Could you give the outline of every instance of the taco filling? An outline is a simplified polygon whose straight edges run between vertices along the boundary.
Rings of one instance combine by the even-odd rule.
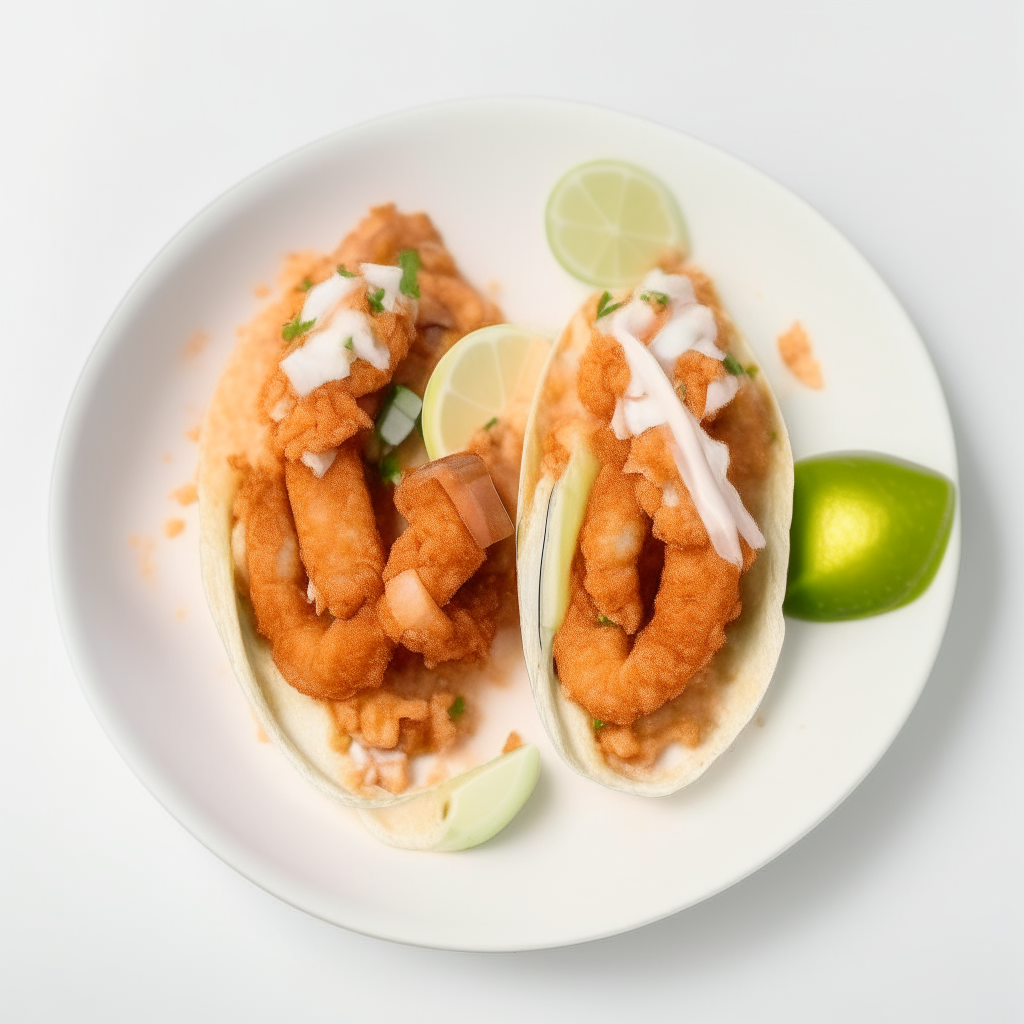
[[[390,205],[373,209],[331,256],[292,256],[284,298],[249,325],[222,388],[236,382],[239,404],[221,401],[221,421],[212,410],[207,433],[237,440],[227,451],[238,481],[231,509],[231,549],[236,587],[250,607],[253,620],[287,686],[326,707],[332,724],[331,746],[340,757],[341,784],[353,794],[397,793],[446,778],[452,772],[443,757],[479,723],[480,690],[489,680],[481,670],[503,625],[518,639],[512,518],[521,445],[474,439],[473,451],[429,462],[417,425],[423,391],[436,362],[463,334],[502,320],[501,311],[465,281],[426,214],[403,215]]]
[[[538,398],[538,475],[549,482],[537,613],[541,647],[550,651],[562,698],[586,712],[592,742],[606,769],[639,781],[701,746],[717,728],[740,655],[727,647],[728,628],[741,617],[748,590],[744,581],[767,543],[758,523],[767,504],[771,471],[781,457],[774,402],[745,352],[707,277],[692,266],[652,270],[635,291],[617,300],[607,292],[591,299],[568,327]]]

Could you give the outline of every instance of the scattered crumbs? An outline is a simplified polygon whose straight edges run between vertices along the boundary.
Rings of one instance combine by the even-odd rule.
[[[184,531],[186,525],[184,520],[179,518],[170,518],[165,521],[163,529],[165,534],[169,539],[175,537]]]
[[[509,754],[523,745],[523,741],[518,732],[513,730],[509,734],[502,749],[502,754]]]
[[[198,497],[197,485],[193,482],[189,482],[177,488],[170,493],[169,497],[183,506],[187,506],[196,502]]]
[[[503,289],[501,283],[495,279],[491,279],[485,286],[484,290],[487,297],[496,303],[499,303],[503,293]]]
[[[755,721],[756,725],[760,728],[763,728],[765,724],[765,720],[763,714],[757,714]]]
[[[255,286],[253,290],[254,296],[259,299],[263,299],[271,294],[271,287],[265,284],[261,283]]]
[[[173,461],[173,457],[171,453],[166,451],[161,454],[161,461],[164,463],[169,463]]]
[[[209,340],[209,335],[204,331],[199,330],[193,333],[186,342],[183,349],[183,357],[187,360],[192,360],[198,357],[204,350]]]
[[[187,618],[188,612],[187,607],[180,605],[176,607],[174,614],[177,621],[183,621]]]
[[[190,441],[194,443],[198,443],[201,430],[201,425],[196,425],[185,432],[185,437]]]
[[[783,361],[787,367],[801,383],[808,387],[820,390],[825,386],[820,365],[814,356],[811,342],[805,330],[799,321],[795,321],[789,329],[778,337],[777,342],[778,350]]]
[[[254,711],[250,705],[250,711],[255,727],[257,740],[262,743],[270,743],[269,737],[256,715]]]
[[[128,544],[136,551],[138,558],[138,568],[141,576],[145,579],[151,581],[155,580],[156,570],[154,555],[156,545],[153,539],[132,533],[128,538]]]

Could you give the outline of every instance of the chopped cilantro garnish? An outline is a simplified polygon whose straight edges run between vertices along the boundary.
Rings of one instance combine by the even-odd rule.
[[[597,620],[599,625],[616,625],[613,620],[603,615],[599,615]]]
[[[355,274],[347,270],[343,264],[339,264],[336,269],[339,275],[347,278],[352,278],[356,276]]]
[[[687,393],[687,390],[685,382],[681,382],[675,386],[675,390],[679,396],[681,400],[685,401]]]
[[[743,375],[744,369],[738,360],[729,353],[724,357],[723,364],[727,372],[733,375]]]
[[[595,731],[599,730],[605,727],[605,722],[599,719],[594,718],[592,724]]]
[[[650,302],[652,299],[662,306],[667,305],[671,298],[665,293],[654,290],[642,293],[640,297],[643,301]]]
[[[343,344],[344,348],[350,351],[354,351],[354,341],[353,336],[349,336]]]
[[[596,319],[599,319],[609,314],[621,306],[622,302],[613,302],[611,293],[605,290],[601,296],[597,308]]]
[[[418,252],[414,250],[404,250],[398,254],[398,263],[403,272],[399,287],[402,294],[412,298],[421,298],[418,284],[418,271],[421,265]]]
[[[448,711],[449,718],[453,721],[457,720],[465,711],[465,702],[463,697],[460,695],[455,698]]]
[[[745,372],[751,379],[755,378],[759,369],[756,365],[751,365],[745,367]]]
[[[485,424],[483,429],[488,430],[494,426],[498,423],[498,417],[493,417]]]
[[[380,313],[384,311],[383,300],[386,290],[382,287],[374,291],[368,292],[367,298],[373,312]]]
[[[296,313],[295,317],[284,325],[282,329],[282,338],[286,341],[292,341],[298,336],[307,332],[313,327],[316,321],[315,318],[308,321],[300,321],[301,313]]]
[[[382,458],[379,467],[381,479],[385,482],[389,482],[396,485],[401,482],[402,472],[398,457],[394,452],[390,452]]]
[[[302,281],[298,286],[301,291],[309,291],[313,287],[313,283],[309,277],[305,277]]]

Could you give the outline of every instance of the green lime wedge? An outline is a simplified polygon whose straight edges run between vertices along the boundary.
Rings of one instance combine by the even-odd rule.
[[[789,616],[816,621],[834,621],[867,617],[896,609],[916,599],[927,589],[942,562],[951,530],[955,506],[955,485],[945,477],[921,466],[881,456],[850,454],[810,458],[796,463],[789,574],[784,610]]]
[[[443,851],[465,850],[485,842],[502,830],[517,814],[533,791],[539,775],[540,757],[536,747],[527,744],[464,773],[404,803],[388,808],[359,811],[364,825],[379,840],[389,845],[405,849]]]
[[[574,167],[556,184],[548,200],[545,219],[548,242],[555,257],[570,274],[588,283],[607,288],[618,288],[636,283],[668,249],[685,253],[688,246],[685,225],[675,198],[664,184],[644,169],[617,160],[600,160]]]

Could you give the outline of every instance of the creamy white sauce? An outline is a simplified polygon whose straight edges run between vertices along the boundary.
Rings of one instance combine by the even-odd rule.
[[[400,295],[400,283],[404,272],[401,267],[363,263],[360,267],[360,271],[372,290],[383,288],[384,292],[381,302],[386,311],[391,312]]]
[[[729,374],[708,384],[704,413],[707,416],[719,410],[729,403],[736,394],[739,388],[739,379],[737,375]]]
[[[315,327],[322,327],[344,299],[358,283],[358,278],[351,278],[335,274],[323,282],[314,286],[308,292],[299,319],[304,322],[312,320],[316,321]]]
[[[301,322],[313,321],[314,325],[302,344],[279,363],[301,398],[328,381],[344,379],[350,375],[351,362],[362,358],[377,370],[386,370],[390,364],[390,351],[374,335],[369,318],[360,311],[341,307],[342,300],[360,283],[360,278],[349,278],[336,274],[309,290],[300,317]],[[392,310],[399,294],[398,289],[402,274],[402,268],[363,263],[364,276],[371,289],[383,287],[385,292],[382,302],[385,309]],[[271,412],[272,419],[281,406],[280,401]],[[282,408],[282,419],[291,410]]]
[[[764,547],[765,540],[726,475],[729,463],[728,448],[705,433],[692,413],[679,401],[670,377],[675,359],[668,368],[635,336],[651,323],[653,312],[647,303],[635,298],[612,315],[609,332],[622,345],[631,373],[631,382],[624,398],[618,400],[611,426],[618,438],[633,436],[655,426],[667,425],[669,450],[717,553],[724,559],[737,566],[742,565],[741,535],[754,549]],[[683,301],[692,294],[692,284],[686,279],[689,291],[673,282],[677,275],[649,274],[636,293],[653,290],[663,292],[670,297],[674,318],[676,295]],[[731,386],[734,395],[739,381],[733,377],[734,385],[724,384],[712,397],[718,402]],[[691,332],[687,337],[707,340],[706,332],[702,335]],[[650,315],[646,318],[637,310],[638,305],[646,307]],[[690,303],[683,306],[683,313],[695,307]]]
[[[333,463],[337,455],[337,449],[333,448],[321,453],[305,452],[301,455],[301,462],[311,469],[317,479],[322,478]]]

